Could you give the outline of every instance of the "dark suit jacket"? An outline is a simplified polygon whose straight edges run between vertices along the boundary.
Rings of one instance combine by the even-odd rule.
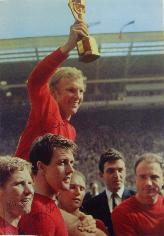
[[[114,235],[113,233],[111,217],[110,208],[109,210],[108,202],[107,198],[106,191],[103,191],[103,192],[94,197],[90,200],[84,203],[82,206],[81,210],[86,213],[92,215],[95,219],[99,219],[103,221],[105,225],[108,229],[109,233],[111,236]],[[122,200],[126,199],[135,194],[135,190],[125,189],[123,193]]]

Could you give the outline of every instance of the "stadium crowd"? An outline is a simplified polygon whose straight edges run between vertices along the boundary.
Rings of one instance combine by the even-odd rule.
[[[129,186],[133,186],[133,172],[132,168],[137,156],[145,152],[150,152],[159,153],[164,156],[163,149],[164,151],[164,128],[163,124],[164,110],[133,110],[129,111],[125,110],[120,111],[116,110],[111,111],[107,109],[102,111],[85,111],[81,112],[74,118],[73,122],[77,130],[77,143],[79,147],[78,158],[80,168],[87,178],[87,184],[98,178],[98,171],[97,167],[100,154],[109,147],[113,147],[123,152],[125,156],[128,171],[127,176],[127,182]],[[18,107],[10,111],[4,112],[1,118],[1,130],[0,143],[1,141],[0,149],[0,153],[4,155],[13,154],[21,131],[27,118],[27,107],[21,110],[21,116],[17,116],[18,112]]]

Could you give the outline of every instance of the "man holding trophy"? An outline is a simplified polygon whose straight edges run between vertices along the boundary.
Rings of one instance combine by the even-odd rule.
[[[80,45],[84,44],[84,50],[86,47],[86,52],[83,51],[80,56],[84,62],[86,57],[87,62],[92,60],[98,57],[98,55],[94,55],[88,34],[88,29],[83,20],[83,14],[85,6],[81,4],[83,1],[70,0],[69,4],[76,20],[70,29],[70,33],[67,41],[62,46],[38,63],[28,78],[28,91],[31,107],[31,111],[25,128],[20,138],[15,155],[27,160],[29,159],[29,152],[32,142],[39,136],[49,133],[63,136],[74,141],[76,136],[76,132],[74,128],[70,123],[71,116],[77,112],[83,100],[83,96],[85,89],[85,82],[86,78],[81,71],[73,67],[64,67],[58,68],[61,64],[68,56],[69,52],[77,46],[79,52],[81,52]]]

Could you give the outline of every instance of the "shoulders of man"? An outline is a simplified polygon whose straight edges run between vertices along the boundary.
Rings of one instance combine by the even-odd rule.
[[[51,232],[53,236],[53,234],[58,231],[63,233],[63,235],[67,235],[67,231],[65,227],[64,221],[61,215],[61,213],[59,209],[56,205],[54,201],[38,194],[36,194],[35,193],[31,211],[29,214],[24,215],[21,219],[19,223],[19,232],[25,234],[23,233],[30,234],[41,234],[46,235],[45,232]]]
[[[0,235],[7,235],[11,234],[16,235],[18,234],[18,228],[13,226],[13,225],[10,224],[2,218],[0,216]]]
[[[136,208],[137,208],[136,206],[137,202],[135,197],[133,194],[132,196],[128,196],[130,197],[124,200],[117,206],[115,208],[112,213],[112,215],[119,215],[120,213],[125,215],[128,213],[126,212],[130,213]]]
[[[37,221],[37,217],[43,218],[44,215],[45,217],[45,219],[50,218],[54,219],[53,218],[54,214],[57,215],[59,214],[60,216],[60,212],[56,205],[54,201],[46,197],[39,194],[35,194],[34,197],[31,210],[30,213],[27,214],[23,216],[22,217],[20,221],[20,226],[23,223],[33,220],[33,221]]]

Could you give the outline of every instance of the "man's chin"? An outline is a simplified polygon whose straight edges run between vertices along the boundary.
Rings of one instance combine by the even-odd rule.
[[[64,190],[69,190],[70,186],[70,183],[62,183],[61,189]]]
[[[79,109],[79,107],[73,107],[71,111],[72,115],[77,113],[77,112]]]
[[[113,192],[116,192],[120,190],[122,186],[121,182],[120,184],[115,184],[115,190],[114,188],[115,191]]]
[[[26,208],[24,210],[24,214],[27,214],[31,212],[31,207]]]

